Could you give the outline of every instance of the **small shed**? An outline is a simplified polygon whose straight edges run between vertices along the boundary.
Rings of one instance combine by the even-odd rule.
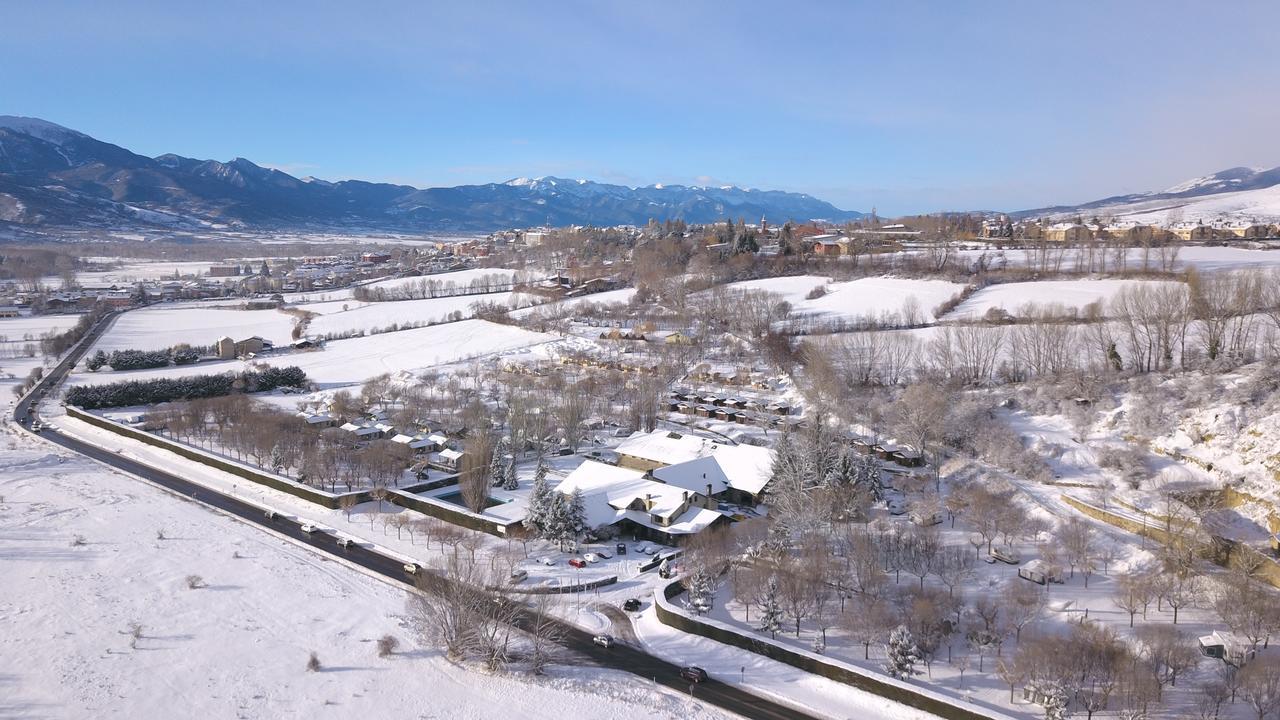
[[[1034,559],[1019,568],[1018,577],[1043,585],[1050,583],[1062,583],[1061,569],[1056,566],[1052,566],[1040,559]]]

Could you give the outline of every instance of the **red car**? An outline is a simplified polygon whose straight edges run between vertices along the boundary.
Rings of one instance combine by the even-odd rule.
[[[581,568],[585,567],[587,563],[583,559],[577,558],[571,558],[568,562],[569,565],[576,568]]]

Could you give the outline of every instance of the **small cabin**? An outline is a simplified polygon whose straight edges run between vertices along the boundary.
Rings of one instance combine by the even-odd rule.
[[[1060,568],[1050,565],[1039,559],[1034,559],[1019,568],[1018,576],[1023,579],[1043,585],[1050,583],[1061,584],[1063,580]]]

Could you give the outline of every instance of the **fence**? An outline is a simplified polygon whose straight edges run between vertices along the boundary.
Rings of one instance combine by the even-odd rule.
[[[685,591],[680,581],[674,581],[655,593],[655,612],[661,622],[684,632],[698,635],[770,658],[803,670],[889,699],[949,720],[1012,720],[1009,716],[988,710],[981,710],[967,708],[944,696],[927,690],[914,688],[904,682],[873,676],[858,668],[811,653],[787,647],[766,638],[745,635],[722,623],[691,617],[674,606],[670,600]]]

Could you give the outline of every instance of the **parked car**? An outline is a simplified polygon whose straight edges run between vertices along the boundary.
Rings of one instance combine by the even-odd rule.
[[[510,579],[512,583],[517,583],[522,581],[527,578],[528,574],[527,570],[521,568],[517,568],[510,573]]]
[[[905,505],[897,501],[892,500],[887,502],[886,506],[890,514],[896,516],[900,516],[907,513],[907,509]]]
[[[611,635],[604,634],[593,636],[593,642],[598,645],[605,648],[611,648],[614,644],[614,640]]]
[[[346,548],[352,545],[352,539],[347,537],[340,537],[336,540],[336,544],[340,547]]]
[[[277,513],[273,510],[266,510],[263,515],[269,520],[274,521],[278,517]]]
[[[405,572],[411,575],[417,575],[420,570],[420,566],[415,563],[407,563],[402,566]]]
[[[617,543],[615,547],[616,554],[621,556],[627,554],[627,546],[623,543]]]
[[[624,611],[633,612],[640,610],[641,606],[641,601],[637,598],[629,598],[624,602],[623,607]]]
[[[594,552],[597,557],[601,559],[611,559],[612,555],[607,550],[601,549]]]
[[[589,563],[597,563],[600,561],[600,557],[595,553],[585,553],[582,557],[582,559]]]
[[[555,578],[549,578],[544,580],[542,584],[547,587],[554,587],[559,585],[559,580]]]
[[[555,566],[556,562],[555,558],[549,556],[545,556],[538,559],[538,562],[545,566]]]
[[[574,557],[576,558],[571,558],[568,562],[569,565],[576,568],[581,568],[586,567],[587,563],[583,559]]]
[[[998,546],[993,546],[989,552],[989,556],[994,559],[1009,564],[1017,565],[1020,561],[1020,558],[1017,552],[1011,548]]]
[[[679,673],[681,678],[692,683],[698,683],[706,681],[708,678],[706,671],[699,667],[691,666],[680,667]]]
[[[41,422],[36,421],[31,424],[31,431],[34,433],[40,433],[43,427]]]
[[[309,523],[304,523],[300,526],[300,530],[305,533],[310,534],[316,531],[316,525]]]

